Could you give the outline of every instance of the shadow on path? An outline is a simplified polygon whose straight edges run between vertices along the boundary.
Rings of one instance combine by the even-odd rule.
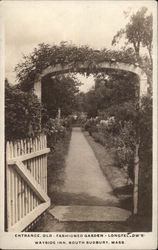
[[[51,197],[50,195],[51,201],[51,203],[57,205],[79,205],[100,206],[115,206],[120,207],[119,203],[114,200],[110,199],[103,200],[97,197],[88,195],[87,193],[78,193],[80,194],[65,192],[57,191],[59,192],[52,192]]]

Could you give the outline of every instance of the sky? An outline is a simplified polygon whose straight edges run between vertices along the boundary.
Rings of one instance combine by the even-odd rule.
[[[111,42],[113,37],[119,29],[124,27],[128,20],[124,16],[123,12],[128,10],[135,11],[142,6],[146,6],[150,9],[153,9],[152,1],[85,1],[37,1],[10,1],[12,0],[3,2],[3,8],[5,28],[5,75],[12,84],[16,84],[16,76],[14,70],[15,66],[22,60],[22,54],[28,54],[40,43],[58,44],[62,41],[66,41],[78,45],[88,45],[93,48],[100,49],[104,47],[111,48]],[[81,80],[85,83],[81,88],[82,91],[86,91],[94,84],[93,77],[86,79],[83,76]]]

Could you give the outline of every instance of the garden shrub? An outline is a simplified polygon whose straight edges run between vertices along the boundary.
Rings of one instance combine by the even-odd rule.
[[[134,160],[134,156],[136,141],[136,134],[134,128],[134,127],[131,121],[127,121],[129,122],[124,122],[124,123],[123,127],[121,127],[119,135],[113,137],[113,145],[115,149],[116,155],[117,166],[123,167],[128,169],[128,173],[131,179],[133,179],[133,170]]]
[[[97,123],[97,119],[93,118],[88,119],[85,123],[85,127],[84,125],[85,131],[86,129],[89,133],[89,135],[92,135],[92,133],[97,132],[97,125],[96,127]]]
[[[19,86],[11,86],[6,80],[5,89],[5,134],[6,140],[11,140],[20,139],[28,137],[32,137],[36,136],[40,132],[41,106],[37,98],[33,93],[32,91],[27,93],[22,91],[21,90]]]
[[[72,120],[71,116],[66,117],[68,118],[57,119],[59,118],[53,119],[54,118],[49,118],[46,124],[45,123],[44,131],[47,135],[48,145],[51,149],[54,149],[56,144],[58,140],[63,139],[67,134],[67,132],[71,132],[71,124]]]

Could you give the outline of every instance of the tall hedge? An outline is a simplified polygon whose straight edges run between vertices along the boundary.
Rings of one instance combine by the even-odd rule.
[[[37,98],[33,93],[34,92],[25,92],[21,91],[19,86],[18,85],[14,86],[9,85],[8,81],[6,81],[5,84],[5,136],[6,140],[10,140],[26,138],[26,137],[33,136],[37,135],[40,131],[40,117],[41,107],[39,102]]]

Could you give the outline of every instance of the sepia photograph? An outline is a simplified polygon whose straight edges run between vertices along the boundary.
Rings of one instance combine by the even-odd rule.
[[[9,1],[0,1],[0,12],[1,28],[0,32],[1,62],[1,89],[4,95],[1,112],[1,123],[3,128],[0,133],[4,146],[2,154],[1,184],[1,209],[2,227],[0,239],[0,249],[7,249],[156,249],[157,239],[157,146],[156,141],[157,127],[157,37],[156,28],[157,8],[156,1],[35,1]]]

